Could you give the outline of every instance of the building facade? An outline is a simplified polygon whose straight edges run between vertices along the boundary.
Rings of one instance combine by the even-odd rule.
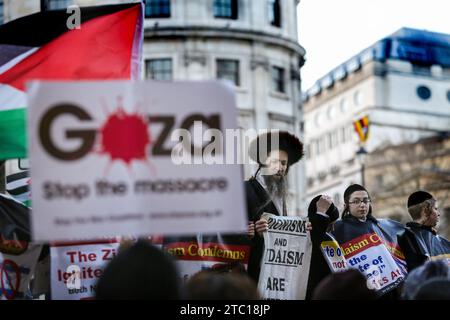
[[[300,0],[192,0],[186,1],[164,0],[145,0],[145,12],[142,78],[159,80],[192,80],[223,79],[234,86],[239,114],[238,124],[241,129],[279,129],[294,132],[303,140],[302,125],[303,121],[300,88],[300,69],[303,64],[305,51],[298,42],[297,29],[297,6]],[[131,2],[133,1],[73,0],[3,0],[5,4],[5,21],[43,9],[64,8],[71,4],[83,5],[92,5]],[[303,160],[290,170],[288,179],[290,188],[289,215],[306,214],[306,204],[305,193],[306,187],[305,164]],[[256,165],[244,165],[244,177],[249,178],[256,170]]]
[[[366,168],[373,153],[388,147],[414,143],[421,139],[444,134],[450,130],[450,35],[406,28],[402,29],[379,41],[339,66],[320,79],[304,95],[305,134],[307,161],[307,199],[322,193],[330,194],[338,204],[342,205],[344,189],[351,183],[360,183],[365,179],[365,184],[369,186]],[[364,116],[369,116],[369,138],[363,146],[368,153],[365,162],[360,162],[357,158],[360,142],[352,123]]]
[[[366,185],[375,203],[376,215],[380,217],[390,217],[402,222],[406,222],[411,219],[406,209],[407,198],[414,190],[425,190],[433,194],[438,201],[438,207],[441,214],[438,232],[450,239],[450,133],[448,132],[420,139],[416,142],[387,147],[373,151],[367,159],[365,174],[367,181]]]

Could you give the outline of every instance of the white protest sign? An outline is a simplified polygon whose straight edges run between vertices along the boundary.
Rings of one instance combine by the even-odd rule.
[[[185,234],[246,231],[246,218],[241,167],[237,164],[224,165],[213,160],[226,157],[236,149],[226,147],[226,135],[219,136],[224,130],[237,128],[237,117],[234,94],[230,88],[218,82],[160,82],[105,81],[69,83],[33,82],[28,89],[29,107],[28,123],[30,160],[32,164],[33,238],[46,241],[60,241],[78,239],[96,239],[121,235],[143,236],[153,234]]]
[[[107,241],[88,244],[89,243],[80,243],[52,245],[50,249],[51,261],[51,295],[53,300],[74,300],[91,299],[95,297],[96,287],[97,282],[103,273],[105,266],[118,254],[119,243]]]
[[[38,259],[42,249],[42,245],[27,244],[22,253],[8,254],[0,251],[0,298],[3,300],[24,299],[29,288],[30,280],[34,273]],[[2,246],[6,243],[3,239]]]
[[[304,299],[306,294],[312,249],[312,244],[309,232],[307,232],[306,227],[307,218],[295,217],[281,217],[266,213],[261,217],[267,220],[269,228],[264,234],[264,252],[262,260],[258,288],[263,298],[268,299],[297,300]]]
[[[378,291],[382,294],[396,287],[406,276],[407,271],[403,266],[404,262],[400,257],[401,253],[397,252],[395,246],[387,243],[379,236],[375,233],[369,233],[353,239],[341,245],[343,251],[349,268],[353,268],[357,269],[365,275],[367,279],[367,287]]]

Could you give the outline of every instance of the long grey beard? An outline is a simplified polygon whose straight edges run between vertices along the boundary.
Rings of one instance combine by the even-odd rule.
[[[283,199],[286,199],[287,197],[288,190],[287,185],[287,181],[286,176],[284,176],[279,179],[274,178],[274,177],[270,175],[268,176],[263,176],[263,178],[266,184],[267,188],[267,190],[271,199],[271,200],[276,197]]]

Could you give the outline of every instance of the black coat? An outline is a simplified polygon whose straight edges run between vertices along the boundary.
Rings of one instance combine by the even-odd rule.
[[[410,271],[421,265],[429,258],[444,258],[450,256],[450,242],[444,238],[440,237],[431,227],[426,226],[413,222],[406,223],[407,231],[400,237],[401,244],[404,249],[409,272]]]
[[[326,235],[329,224],[337,220],[339,216],[339,212],[333,204],[326,213],[328,217],[323,216],[316,213],[316,210],[308,210],[308,217],[312,227],[311,233],[312,247],[311,261],[306,295],[306,299],[310,300],[314,289],[318,285],[321,280],[331,273],[331,271],[322,253],[321,244],[324,241],[329,240]]]
[[[280,215],[273,202],[269,200],[269,196],[264,188],[255,178],[252,178],[245,182],[245,186],[247,205],[247,212],[249,221],[257,222],[261,216],[265,212],[276,215]],[[256,234],[252,240],[250,256],[248,267],[248,272],[251,278],[258,282],[260,271],[260,265],[264,250],[264,239],[260,235]]]

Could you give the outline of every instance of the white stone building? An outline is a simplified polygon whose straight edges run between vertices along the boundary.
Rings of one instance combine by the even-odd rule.
[[[239,114],[239,127],[245,129],[282,129],[294,132],[302,138],[302,115],[300,91],[300,68],[303,64],[305,51],[298,42],[297,31],[297,6],[300,0],[187,0],[183,1],[167,0],[145,0],[145,22],[143,54],[144,58],[143,77],[161,80],[186,80],[225,79],[234,83]],[[86,5],[132,2],[117,0],[0,0],[3,4],[4,16],[6,21],[43,9],[64,8],[71,4]],[[305,214],[306,205],[305,198],[306,183],[305,172],[305,163],[302,161],[290,170],[289,177],[291,196],[289,206],[289,214]],[[254,173],[257,167],[245,165],[244,174],[247,179]]]
[[[417,141],[420,138],[450,131],[450,35],[403,28],[393,34],[377,42],[342,64],[317,81],[314,86],[307,91],[304,98],[305,140],[307,144],[307,200],[322,192],[331,195],[337,203],[342,202],[344,189],[351,183],[360,183],[363,178],[362,166],[355,156],[359,146],[359,140],[352,123],[363,116],[369,115],[370,131],[365,149],[369,152],[391,145]]]

